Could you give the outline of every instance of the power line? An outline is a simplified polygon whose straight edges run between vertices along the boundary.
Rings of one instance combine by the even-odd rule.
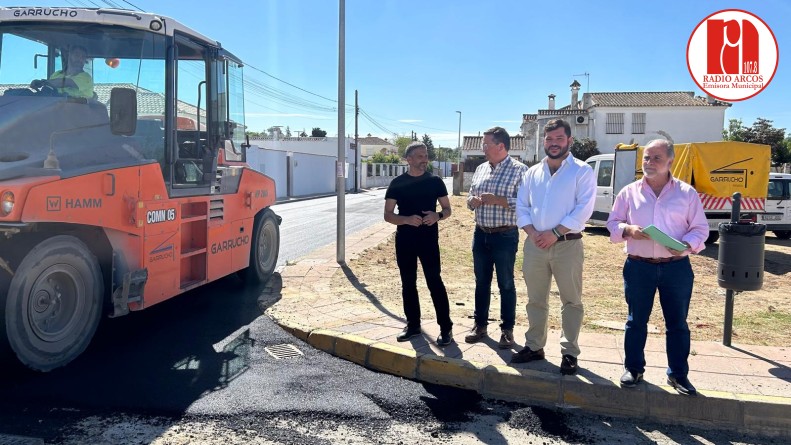
[[[278,78],[254,66],[248,64],[247,66],[254,70],[259,72],[265,75],[290,86],[304,92],[318,97],[332,102],[337,103],[337,101],[318,94],[314,93],[292,84],[284,80]]]
[[[143,9],[133,4],[128,1],[124,0],[121,0],[125,3],[142,12],[146,12]]]
[[[364,110],[360,109],[360,114],[364,117],[372,124],[377,128],[386,133],[395,135],[396,133],[392,131],[385,127],[374,119],[366,112]]]
[[[333,113],[337,113],[337,107],[330,107],[322,105],[314,101],[311,101],[264,84],[255,80],[245,78],[244,81],[246,87],[251,93],[260,97],[265,97],[286,106],[320,112]],[[246,64],[249,68],[277,81],[303,92],[320,98],[333,103],[337,104],[337,100],[312,92],[270,74],[252,65]],[[386,133],[396,135],[397,133],[389,129],[375,119],[368,113],[361,109],[360,112],[373,126]],[[411,126],[439,131],[451,132],[454,130],[443,129],[415,124],[407,124]],[[346,114],[350,114],[354,112],[354,106],[350,104],[346,104]],[[396,120],[380,116],[380,118],[392,121],[404,125],[404,123]],[[261,105],[251,101],[255,105],[270,109]]]
[[[381,116],[375,115],[381,119],[389,120],[390,121],[397,122],[402,125],[407,126],[412,126],[417,127],[434,130],[448,132],[454,132],[455,134],[455,130],[442,129],[438,128],[420,125],[412,123],[407,123]]]

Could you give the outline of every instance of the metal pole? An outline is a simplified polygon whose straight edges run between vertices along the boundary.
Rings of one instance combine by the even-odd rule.
[[[355,193],[359,193],[359,179],[360,181],[359,165],[361,157],[360,146],[359,148],[358,121],[359,110],[358,99],[358,92],[359,91],[355,90],[355,161],[355,168],[354,189]]]
[[[732,328],[734,301],[734,291],[731,289],[726,289],[726,301],[724,317],[723,345],[727,346],[731,346]],[[740,216],[741,193],[737,192],[732,195],[733,201],[732,200],[731,219],[730,224],[738,224]],[[721,244],[719,248],[723,248]]]
[[[346,144],[345,131],[345,0],[339,0],[339,51],[338,74],[338,158],[336,168],[337,215],[336,234],[336,259],[339,264],[345,264],[345,148]]]
[[[731,346],[732,328],[733,315],[734,301],[734,291],[730,289],[726,289],[726,296],[725,317],[724,322],[723,341],[723,345],[727,346]]]
[[[460,153],[461,149],[460,139],[461,129],[461,122],[462,112],[460,111],[456,111],[459,115],[459,124],[458,135],[457,148],[459,151]]]

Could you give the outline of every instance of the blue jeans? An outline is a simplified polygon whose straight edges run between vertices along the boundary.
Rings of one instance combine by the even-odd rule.
[[[487,326],[491,295],[491,284],[493,276],[493,270],[496,269],[501,301],[500,317],[502,321],[500,328],[505,329],[513,329],[515,323],[516,293],[514,279],[514,268],[519,239],[519,233],[517,228],[499,233],[486,233],[476,227],[473,238],[472,248],[475,278],[475,309],[474,318],[477,326]]]
[[[629,313],[625,329],[625,368],[634,372],[644,372],[646,366],[644,351],[647,335],[647,325],[652,309],[655,293],[659,290],[659,297],[666,328],[666,350],[668,365],[667,374],[685,378],[688,373],[688,358],[690,350],[690,332],[686,322],[692,293],[694,275],[688,257],[681,260],[665,263],[653,264],[631,259],[626,260],[623,271],[625,295]]]

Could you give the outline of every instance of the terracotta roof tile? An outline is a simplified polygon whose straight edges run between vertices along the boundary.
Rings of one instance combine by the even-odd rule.
[[[592,106],[623,107],[648,106],[702,106],[706,107],[715,106],[730,106],[730,103],[714,100],[713,103],[709,103],[708,98],[694,95],[694,92],[677,91],[675,92],[617,92],[589,93]]]
[[[390,142],[385,140],[378,137],[363,137],[358,139],[359,143],[361,146],[368,145],[394,145]]]
[[[473,151],[482,151],[483,136],[464,136],[462,150]],[[511,144],[510,151],[525,151],[525,138],[521,135],[511,135],[510,140]]]

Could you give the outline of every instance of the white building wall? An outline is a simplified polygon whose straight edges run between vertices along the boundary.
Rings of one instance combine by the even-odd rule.
[[[263,139],[251,140],[252,147],[247,151],[247,162],[252,168],[274,178],[276,185],[276,195],[278,199],[298,197],[302,196],[335,193],[336,181],[337,138],[295,138],[283,140]],[[345,189],[349,191],[354,190],[354,166],[356,153],[348,146],[351,139],[347,139],[344,170],[345,182]],[[289,161],[291,165],[291,178],[288,177]]]
[[[372,156],[377,153],[381,153],[383,149],[387,153],[397,153],[397,146],[391,144],[381,145],[361,145],[361,155],[364,157],[368,157]]]
[[[292,185],[292,196],[294,197],[318,194],[324,194],[331,193],[335,190],[336,156],[324,156],[301,153],[293,153],[291,159],[293,180]]]
[[[266,149],[298,153],[305,153],[328,156],[337,156],[338,150],[338,137],[319,138],[307,137],[305,138],[295,138],[277,139],[267,138],[251,140],[251,144],[257,145]],[[346,148],[350,147],[349,143],[354,141],[347,138],[346,143]]]
[[[247,152],[247,162],[250,167],[270,177],[275,181],[276,189],[276,196],[278,199],[287,197],[287,152],[266,150],[253,145]]]
[[[725,107],[652,107],[648,108],[604,107],[596,107],[591,110],[590,129],[590,138],[596,140],[598,149],[602,153],[613,153],[616,144],[633,142],[643,145],[653,139],[669,135],[675,143],[722,141],[722,132],[725,120]],[[607,113],[624,113],[624,134],[606,134]],[[632,134],[632,113],[646,113],[645,134]]]

